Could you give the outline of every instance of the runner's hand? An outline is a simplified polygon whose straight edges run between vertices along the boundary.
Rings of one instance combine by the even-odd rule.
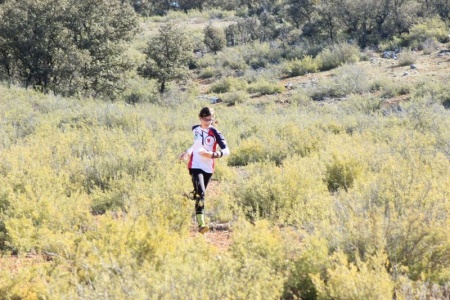
[[[186,160],[189,156],[190,155],[186,152],[183,152],[181,155],[180,153],[179,160]]]

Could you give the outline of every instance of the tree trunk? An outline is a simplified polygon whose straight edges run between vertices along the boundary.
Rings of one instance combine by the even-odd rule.
[[[160,86],[160,90],[159,90],[162,95],[165,91],[165,81],[162,81]]]

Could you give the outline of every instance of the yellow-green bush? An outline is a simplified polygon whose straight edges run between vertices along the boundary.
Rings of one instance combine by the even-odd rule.
[[[231,92],[221,95],[221,98],[225,104],[230,106],[238,104],[241,104],[245,102],[250,98],[249,94],[245,91],[238,90],[238,91]]]
[[[212,78],[216,76],[219,73],[212,67],[206,67],[200,71],[199,78],[203,78],[204,79],[208,78]]]
[[[242,133],[243,138],[233,151],[233,155],[229,158],[228,163],[232,166],[244,166],[256,162],[272,161],[279,165],[288,157],[294,155],[307,156],[316,151],[320,148],[321,131],[312,133],[312,128],[300,128],[298,124],[298,120],[286,121],[282,123],[278,123],[276,119],[267,119],[265,121],[271,124],[271,128],[267,128],[267,132],[259,132],[257,125],[255,125],[254,130]],[[277,135],[275,136],[266,134],[270,131]]]
[[[348,112],[349,113],[357,114],[362,113],[369,115],[371,115],[379,111],[382,107],[383,100],[379,97],[367,94],[359,95],[353,94],[349,95],[343,105]]]
[[[190,295],[194,298],[258,299],[269,298],[392,298],[394,293],[400,299],[441,296],[447,294],[450,275],[448,199],[450,138],[448,111],[444,108],[445,88],[426,84],[416,86],[409,102],[398,104],[397,110],[381,109],[381,98],[367,98],[362,94],[332,103],[303,102],[299,105],[279,105],[270,99],[263,103],[249,101],[233,106],[220,105],[216,107],[219,128],[227,138],[231,156],[220,159],[207,194],[206,217],[209,222],[227,222],[232,229],[230,249],[216,248],[207,237],[189,231],[195,226],[193,203],[182,196],[193,189],[185,163],[180,163],[177,156],[192,144],[191,126],[197,123],[199,108],[210,104],[176,91],[163,96],[174,105],[106,103],[90,99],[68,99],[0,86],[0,116],[2,140],[0,144],[0,248],[5,258],[0,258],[0,298],[42,299],[48,298],[95,299],[107,294],[109,298],[160,298],[180,299]],[[251,226],[244,217],[255,222]]]
[[[351,300],[364,299],[392,299],[394,284],[389,274],[386,270],[386,255],[381,254],[375,255],[366,261],[358,259],[356,263],[349,263],[344,253],[337,252],[329,258],[331,261],[330,266],[327,270],[325,279],[319,276],[313,276],[313,281],[316,287],[318,296],[317,299],[347,299]]]
[[[221,79],[216,82],[211,86],[210,91],[210,92],[217,93],[222,93],[235,92],[241,90],[245,90],[247,86],[247,83],[238,78],[232,77],[227,77],[222,79]]]
[[[265,297],[272,298],[280,298],[283,285],[286,279],[287,269],[284,250],[284,244],[279,232],[275,229],[272,229],[267,221],[259,221],[253,226],[246,222],[241,223],[236,225],[236,231],[234,234],[233,243],[230,250],[231,255],[239,265],[239,275],[241,282],[245,282],[252,281],[252,278],[257,278],[257,284],[240,291],[239,298],[260,298],[256,291],[264,291]]]
[[[228,69],[235,71],[241,72],[246,70],[248,67],[243,56],[242,49],[240,49],[241,51],[231,50],[224,49],[224,51],[221,51],[218,55],[216,60],[217,64],[223,68]]]
[[[449,82],[440,82],[426,81],[418,84],[417,85],[414,90],[414,97],[418,99],[422,99],[428,103],[436,103],[441,104],[448,109],[450,106],[450,91]]]
[[[379,78],[373,81],[372,80],[371,89],[373,91],[380,91],[380,97],[385,98],[391,98],[395,96],[402,95],[406,95],[410,93],[412,88],[410,84],[408,83],[404,83],[392,81],[392,80],[386,77],[382,78]]]
[[[338,191],[339,189],[343,189],[346,191],[353,186],[354,182],[360,174],[360,167],[358,163],[355,159],[351,158],[342,159],[337,157],[336,155],[333,155],[333,159],[331,163],[327,164],[326,167],[325,181],[329,190],[332,192]]]
[[[326,189],[326,185],[321,184],[321,167],[317,166],[314,160],[309,158],[300,158],[295,156],[287,160],[282,166],[261,163],[248,166],[247,171],[247,178],[239,186],[235,192],[241,206],[247,217],[251,220],[266,219],[284,224],[293,224],[297,225],[306,224],[313,224],[329,214],[328,206],[331,200]]]
[[[282,86],[280,86],[278,82],[272,82],[268,80],[261,78],[256,81],[251,83],[248,87],[247,89],[249,93],[255,93],[261,95],[269,95],[279,93],[283,90]]]
[[[285,292],[289,294],[286,296],[294,296],[303,299],[317,299],[317,290],[313,281],[313,275],[321,274],[325,274],[328,265],[329,253],[327,241],[317,236],[304,234],[304,235],[301,241],[301,249],[292,259],[290,267],[290,274],[287,282]]]
[[[244,166],[254,162],[264,161],[264,160],[268,159],[268,155],[267,151],[265,147],[261,141],[257,139],[248,139],[243,141],[241,145],[235,150],[232,157],[228,161],[231,166]]]
[[[362,94],[368,92],[371,87],[366,71],[362,68],[346,63],[342,63],[342,65],[337,68],[333,77],[331,78],[327,78],[319,82],[317,86],[309,88],[308,91],[310,97],[316,100],[323,100],[328,97],[341,97],[354,94]]]
[[[438,17],[425,19],[424,22],[413,25],[408,33],[401,37],[408,41],[411,48],[417,47],[428,39],[430,38],[435,39],[440,42],[444,43],[449,41],[448,30],[448,26]]]
[[[329,46],[324,49],[317,55],[316,59],[321,62],[320,66],[320,70],[329,70],[340,66],[344,64],[349,64],[360,61],[360,49],[356,45],[341,43],[343,44],[337,44]]]
[[[348,95],[349,94],[360,94],[365,93],[369,91],[369,77],[365,69],[351,64],[344,64],[336,69],[335,77],[334,80],[342,94]]]
[[[320,61],[317,59],[315,59],[311,56],[306,56],[301,59],[296,59],[289,61],[283,62],[282,67],[282,72],[288,77],[292,77],[304,75],[310,73],[315,73],[319,70],[320,66]]]

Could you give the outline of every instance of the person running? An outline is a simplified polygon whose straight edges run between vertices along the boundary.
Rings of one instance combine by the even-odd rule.
[[[206,224],[204,219],[205,199],[206,189],[214,171],[215,164],[214,160],[230,154],[226,141],[222,133],[213,126],[214,120],[214,110],[208,107],[204,107],[200,111],[199,115],[200,125],[194,125],[192,128],[194,139],[193,145],[179,156],[180,160],[185,160],[189,158],[188,167],[191,177],[194,189],[194,194],[196,218],[199,228],[199,232],[203,234],[207,232],[209,228]],[[217,146],[221,147],[218,150]]]

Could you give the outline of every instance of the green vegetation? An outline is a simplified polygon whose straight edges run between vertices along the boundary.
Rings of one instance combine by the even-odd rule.
[[[446,299],[450,293],[450,205],[448,187],[450,183],[450,93],[448,71],[448,53],[448,4],[435,0],[379,1],[353,0],[333,1],[300,0],[240,1],[101,1],[0,0],[0,299],[378,299]],[[216,108],[218,128],[226,135],[232,154],[219,160],[207,198],[207,222],[230,226],[229,248],[218,247],[209,237],[193,234],[193,203],[183,196],[192,189],[186,165],[176,158],[191,144],[190,127],[197,122],[199,108],[210,105],[210,95],[223,100]],[[415,66],[429,57],[432,63]],[[433,72],[421,74],[422,66]],[[393,57],[382,58],[383,50]]]
[[[5,80],[12,84],[18,83],[26,87],[31,87],[44,92],[52,92],[67,96],[82,94],[88,96],[113,98],[123,90],[124,77],[120,75],[133,67],[133,63],[126,55],[128,44],[137,31],[137,16],[131,8],[120,1],[103,2],[91,1],[73,1],[33,0],[22,3],[15,1],[7,1],[0,6],[0,79]]]
[[[192,45],[186,33],[182,28],[171,23],[169,23],[160,27],[159,34],[148,42],[148,46],[145,52],[147,59],[146,63],[140,70],[140,72],[143,77],[156,79],[160,86],[159,90],[162,94],[165,92],[167,83],[176,79],[181,80],[186,78],[188,69],[187,65],[191,58],[192,54]]]
[[[0,244],[3,252],[0,291],[1,298],[68,298],[85,299],[107,294],[114,298],[154,296],[164,298],[183,298],[186,294],[206,298],[289,298],[296,295],[306,299],[355,299],[376,297],[418,297],[425,292],[437,298],[447,293],[450,276],[448,200],[449,168],[449,114],[439,97],[431,98],[427,88],[395,111],[379,105],[379,99],[353,98],[327,107],[312,101],[303,105],[283,108],[274,103],[262,107],[248,103],[218,108],[219,126],[227,135],[232,152],[231,156],[219,162],[215,182],[219,188],[209,199],[209,222],[230,222],[233,231],[231,248],[221,252],[201,236],[193,237],[188,233],[192,224],[192,203],[181,195],[190,189],[186,165],[177,162],[177,154],[190,144],[189,128],[196,120],[198,107],[208,104],[191,99],[170,108],[153,104],[130,105],[64,98],[1,86],[2,135],[1,150]],[[23,261],[32,252],[47,259],[28,264],[24,263],[12,273],[7,254],[16,254]]]

